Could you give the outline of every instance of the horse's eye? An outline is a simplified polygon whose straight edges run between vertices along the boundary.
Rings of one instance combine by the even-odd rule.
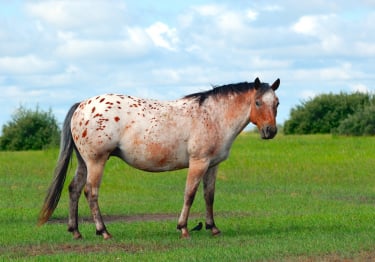
[[[258,108],[259,106],[260,108],[261,104],[260,100],[256,100],[255,103]]]

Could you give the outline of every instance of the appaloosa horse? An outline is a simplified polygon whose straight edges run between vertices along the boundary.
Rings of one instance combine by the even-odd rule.
[[[125,95],[109,94],[93,97],[72,106],[65,119],[62,131],[60,154],[54,175],[54,179],[48,191],[39,219],[39,225],[43,224],[50,218],[58,203],[66,176],[68,166],[74,149],[78,160],[78,166],[74,177],[69,186],[70,206],[68,229],[76,239],[82,237],[78,228],[78,201],[83,188],[91,210],[97,233],[107,239],[111,237],[104,224],[98,204],[98,193],[105,164],[110,156],[117,156],[133,167],[146,171],[157,172],[188,168],[183,208],[179,218],[177,227],[181,232],[181,237],[189,237],[187,226],[189,211],[194,199],[199,183],[203,179],[206,208],[206,226],[215,236],[221,232],[214,223],[213,208],[216,176],[219,164],[227,158],[232,144],[237,135],[251,122],[257,126],[263,139],[271,139],[277,134],[276,119],[277,108],[279,103],[274,91],[279,87],[280,82],[278,78],[271,86],[256,78],[254,83],[242,83],[219,86],[207,91],[188,95],[178,100],[166,102],[143,99]]]

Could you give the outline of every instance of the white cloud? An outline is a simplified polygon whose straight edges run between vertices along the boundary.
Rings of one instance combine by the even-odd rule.
[[[236,12],[231,12],[227,11],[222,13],[218,16],[217,21],[219,28],[225,32],[232,31],[236,31],[240,30],[244,28],[244,24],[243,17]],[[254,20],[256,19],[254,18],[253,18]]]
[[[312,79],[315,81],[326,81],[324,82],[341,81],[339,82],[346,81],[352,79],[363,77],[361,72],[354,69],[351,63],[345,62],[334,66],[309,69],[298,69],[294,71],[294,78],[299,80]]]
[[[312,99],[318,95],[318,93],[316,91],[312,90],[303,90],[299,95],[300,99],[301,99],[305,101],[306,100]]]
[[[351,90],[354,92],[365,93],[369,93],[370,91],[368,87],[366,85],[359,83],[360,84],[355,84],[351,85]]]
[[[329,14],[327,15],[305,15],[301,17],[300,17],[298,21],[292,25],[292,29],[294,32],[306,35],[318,37],[319,38],[323,38],[332,33],[333,29],[334,28],[336,23],[335,21],[337,17],[335,14]]]
[[[291,65],[291,61],[287,60],[280,60],[263,58],[258,56],[254,56],[256,57],[251,58],[251,67],[255,68],[264,69],[278,69],[287,68]]]
[[[276,4],[270,4],[272,5],[267,5],[261,9],[269,12],[276,12],[284,10],[285,9],[281,6]]]
[[[25,55],[27,56],[15,57],[0,57],[0,72],[4,74],[17,74],[15,75],[31,74],[48,73],[53,72],[57,70],[57,66],[56,62],[52,61],[44,60],[34,55]]]
[[[75,29],[89,26],[96,27],[106,21],[113,21],[121,18],[124,14],[126,7],[124,3],[119,1],[100,1],[96,0],[92,1],[84,0],[79,1],[48,1],[30,2],[26,4],[26,10],[32,15],[51,25],[55,26],[62,29]]]
[[[319,42],[319,46],[314,47],[314,50],[322,52],[326,54],[342,54],[346,55],[352,52],[351,48],[347,45],[354,39],[347,39],[348,35],[345,31],[346,30],[346,25],[343,18],[339,18],[337,14],[330,14],[326,15],[309,15],[300,17],[298,21],[292,25],[291,30],[298,34],[317,39]]]
[[[258,12],[251,9],[250,9],[246,11],[246,16],[249,20],[254,21],[256,20],[259,14],[258,13]]]
[[[77,59],[82,58],[88,58],[97,59],[105,57],[114,57],[118,56],[118,52],[121,51],[123,43],[120,41],[93,40],[92,40],[74,39],[67,41],[61,45],[57,49],[57,53],[62,57]]]
[[[354,44],[356,53],[362,56],[375,56],[375,42],[366,42],[360,41]]]
[[[73,59],[88,58],[110,60],[129,57],[136,57],[145,54],[150,50],[152,43],[151,39],[144,29],[137,27],[128,27],[123,30],[124,31],[123,35],[119,35],[118,39],[102,39],[98,38],[94,39],[84,39],[76,37],[74,33],[62,31],[57,32],[60,43],[56,50],[57,53],[61,58],[66,57]]]
[[[171,28],[167,25],[161,22],[156,22],[149,27],[145,30],[156,46],[161,47],[167,49],[171,51],[176,51],[177,49],[177,45],[179,41],[179,39],[177,35],[177,31],[175,28]]]
[[[6,96],[11,99],[15,99],[23,101],[25,101],[31,98],[40,97],[44,95],[45,95],[46,92],[44,90],[38,89],[34,89],[30,90],[16,86],[5,86],[4,88],[3,86],[2,93],[5,97]]]
[[[341,50],[343,43],[342,39],[337,35],[333,34],[330,35],[325,37],[324,37],[321,42],[322,47],[325,51],[334,52]]]
[[[313,16],[302,16],[292,27],[292,28],[295,32],[308,35],[316,35],[317,33],[317,18]]]
[[[165,80],[165,82],[173,83],[177,83],[181,80],[180,73],[175,69],[154,69],[153,71],[152,69],[152,74],[153,74],[155,78],[159,78]]]
[[[187,28],[192,25],[192,24],[194,20],[194,15],[192,11],[188,12],[178,15],[178,18],[177,18],[179,25],[182,29]]]
[[[229,8],[225,5],[214,4],[206,5],[197,6],[192,9],[193,13],[189,13],[184,16],[184,20],[181,20],[187,24],[193,24],[194,17],[197,22],[196,27],[201,26],[212,31],[207,33],[215,35],[217,31],[219,34],[233,33],[237,33],[237,34],[246,29],[246,22],[253,21],[257,20],[259,13],[254,9],[250,8],[243,10],[237,10]]]
[[[212,5],[203,5],[195,7],[194,10],[197,11],[198,14],[202,16],[215,16],[222,12],[222,11],[226,8],[220,5],[210,4]]]
[[[325,68],[319,70],[320,72],[320,76],[322,80],[332,81],[333,80],[348,80],[352,78],[356,73],[352,67],[351,63],[346,62],[342,64],[337,67]]]
[[[129,45],[133,45],[135,49],[135,47],[145,48],[149,45],[150,39],[148,34],[142,28],[138,27],[127,27],[126,30],[126,38],[128,39],[129,43]]]

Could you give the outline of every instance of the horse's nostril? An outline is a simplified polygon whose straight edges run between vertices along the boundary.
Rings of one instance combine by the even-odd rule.
[[[261,137],[264,139],[272,139],[277,133],[277,127],[275,126],[270,126],[268,125],[264,127],[261,130]]]

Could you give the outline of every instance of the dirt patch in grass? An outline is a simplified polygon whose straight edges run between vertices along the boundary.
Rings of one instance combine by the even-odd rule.
[[[64,244],[48,245],[50,244],[22,246],[14,247],[8,249],[0,248],[0,253],[9,254],[7,258],[17,258],[34,257],[44,255],[56,255],[66,253],[86,254],[91,253],[114,253],[122,252],[131,254],[141,252],[145,250],[145,247],[141,245],[118,243],[102,244]],[[307,256],[302,256],[285,258],[281,258],[282,261],[291,262],[360,262],[375,261],[375,250],[373,251],[363,251],[357,254],[353,254],[352,256],[348,257],[336,254],[331,254],[313,257]],[[160,251],[164,248],[158,245],[157,250]],[[149,252],[151,247],[146,247]],[[278,258],[273,261],[280,261]]]
[[[330,254],[321,256],[311,257],[299,256],[301,257],[287,258],[283,259],[283,261],[290,262],[366,262],[375,261],[375,251],[362,251],[361,253],[355,254],[350,257],[346,257],[341,255],[335,254]]]
[[[140,221],[151,222],[171,220],[176,220],[176,222],[178,218],[178,214],[166,213],[157,213],[153,214],[148,214],[126,215],[103,215],[103,219],[105,223],[118,222],[136,222]],[[52,223],[62,224],[67,223],[68,219],[69,218],[52,218],[47,222],[54,224]],[[204,218],[204,214],[195,213],[189,215],[189,219],[200,218],[200,217]],[[80,217],[79,219],[79,223],[86,222],[91,222],[93,221],[91,217]]]
[[[36,245],[20,246],[8,248],[0,248],[1,253],[9,254],[9,258],[17,258],[34,256],[47,255],[52,255],[66,253],[75,253],[80,254],[108,252],[109,253],[114,252],[118,252],[135,253],[140,252],[145,249],[143,246],[139,245],[120,243],[113,243],[109,244],[58,244],[52,245],[48,244]]]
[[[36,256],[47,255],[56,255],[66,253],[86,254],[91,253],[102,253],[100,252],[111,253],[116,252],[135,253],[142,252],[146,247],[142,245],[129,244],[125,243],[113,243],[111,240],[109,243],[91,244],[79,241],[75,243],[63,244],[50,244],[28,245],[8,247],[0,247],[0,254],[3,254],[9,258],[19,258]],[[120,222],[132,222],[143,221],[147,222],[173,220],[178,220],[178,214],[166,213],[160,213],[158,214],[148,214],[126,215],[107,215],[103,216],[105,223]],[[47,223],[56,224],[67,224],[68,218],[55,217],[50,219]],[[93,221],[91,217],[79,217],[79,223],[92,223]],[[203,214],[191,214],[189,218],[194,218],[203,217]],[[158,252],[163,249],[162,245],[157,247]],[[147,250],[149,250],[151,246],[147,246]]]

